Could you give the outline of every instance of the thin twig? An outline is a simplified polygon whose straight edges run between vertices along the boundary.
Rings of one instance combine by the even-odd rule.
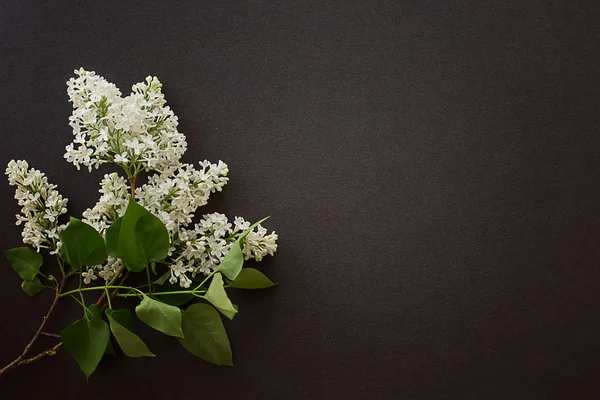
[[[55,355],[62,345],[62,341],[52,348],[42,352],[35,356],[30,358],[25,359],[20,361],[16,366],[26,365],[36,361],[44,358],[47,357]]]
[[[0,375],[2,375],[10,370],[14,368],[22,362],[29,351],[37,340],[41,333],[56,305],[60,297],[60,294],[63,288],[65,281],[63,280],[60,285],[51,304],[38,329],[31,340],[26,346],[21,354],[14,360],[6,366],[0,370]]]
[[[62,341],[53,347],[40,353],[33,357],[25,358],[26,355],[37,340],[40,335],[55,337],[60,338],[60,336],[42,331],[60,296],[62,290],[66,281],[67,276],[60,284],[54,299],[40,326],[32,339],[23,351],[19,357],[0,370],[0,376],[18,366],[29,364],[47,357],[56,355],[58,350],[62,347]],[[131,195],[135,200],[135,187],[136,177],[134,176],[128,179],[131,185]],[[97,305],[102,307],[102,309],[106,308],[106,305],[102,306],[102,304],[107,298],[106,293],[103,293],[96,303]],[[124,264],[117,273],[111,282],[111,285],[114,284],[123,271],[125,267]],[[131,271],[127,271],[127,272],[120,281],[119,286],[123,286]],[[110,299],[117,295],[119,289],[115,289],[110,295]]]
[[[135,198],[135,190],[136,176],[133,176],[129,178],[130,185],[131,191],[131,196],[134,200]]]

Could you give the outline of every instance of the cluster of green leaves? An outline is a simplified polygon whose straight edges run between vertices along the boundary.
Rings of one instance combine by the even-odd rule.
[[[11,266],[23,281],[22,282],[21,287],[26,294],[33,297],[42,291],[44,287],[38,276],[40,273],[40,269],[43,263],[43,257],[33,249],[29,247],[17,247],[4,252]]]
[[[145,291],[135,287],[117,287],[125,291],[120,296],[136,296],[142,301],[134,308],[138,319],[159,332],[176,338],[187,351],[211,363],[229,366],[233,365],[231,347],[219,313],[232,320],[239,311],[226,294],[226,287],[245,289],[259,289],[275,286],[272,281],[256,269],[243,268],[244,258],[242,250],[246,236],[260,221],[240,236],[217,269],[190,291],[168,283],[169,272],[150,283],[150,273],[156,274],[156,264],[166,260],[169,248],[169,236],[165,226],[160,220],[130,198],[125,215],[114,222],[107,231],[104,237],[92,227],[73,217],[61,235],[62,245],[59,264],[65,263],[71,268],[65,276],[80,275],[80,288],[59,295],[64,296],[79,292],[84,316],[68,326],[60,333],[60,340],[87,377],[91,375],[105,354],[114,353],[111,339],[111,334],[123,353],[130,357],[151,357],[155,356],[139,336],[134,332],[132,315],[128,309],[113,309],[111,302],[103,314],[96,304],[87,306],[81,293],[87,290],[108,290],[118,288],[111,285],[81,288],[81,274],[86,268],[106,262],[108,254],[121,259],[125,267],[130,271],[147,275],[149,281]],[[55,278],[40,273],[43,260],[40,254],[28,247],[18,247],[5,252],[12,267],[23,280],[22,288],[29,296],[34,296],[46,287],[39,279],[40,275],[54,283],[57,291],[59,286]],[[193,299],[201,301],[190,305]]]

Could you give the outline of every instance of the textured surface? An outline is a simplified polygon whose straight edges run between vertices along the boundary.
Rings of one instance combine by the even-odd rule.
[[[105,359],[88,383],[66,353],[15,371],[0,379],[0,395],[50,399],[49,390],[57,390],[61,398],[116,399],[124,398],[325,399],[588,399],[600,397],[600,305],[598,265],[600,261],[600,144],[599,5],[592,1],[479,2],[400,1],[278,2],[266,1],[80,2],[40,2],[13,0],[0,4],[0,57],[1,166],[13,158],[25,158],[56,182],[77,215],[95,199],[98,180],[106,170],[89,175],[61,160],[71,136],[65,83],[77,66],[94,70],[125,90],[149,74],[158,75],[190,145],[184,160],[221,159],[229,164],[231,181],[224,192],[213,197],[208,209],[255,220],[270,213],[268,227],[280,233],[280,250],[262,269],[281,285],[268,291],[239,294],[240,314],[228,328],[235,356],[233,369],[212,367],[186,353],[177,342],[137,326],[157,359]],[[16,274],[6,265],[0,269],[0,363],[9,362],[28,341],[50,301],[49,295],[33,300],[22,294]],[[20,244],[13,214],[18,210],[6,181],[0,182],[0,249]],[[77,306],[64,302],[49,329],[56,330],[80,316]]]

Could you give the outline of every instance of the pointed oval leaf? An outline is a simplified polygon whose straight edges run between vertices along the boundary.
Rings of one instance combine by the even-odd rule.
[[[219,271],[231,280],[236,280],[237,275],[241,272],[244,261],[244,257],[241,245],[238,239],[233,245],[223,259],[217,269]]]
[[[259,225],[263,222],[270,218],[270,216],[268,216],[251,225],[247,230],[242,233],[238,239],[242,244],[243,242],[243,241],[250,232]]]
[[[67,326],[60,334],[60,338],[65,347],[78,364],[80,368],[87,378],[93,373],[103,356],[107,347],[110,336],[109,326],[103,320],[94,318],[89,312],[85,317]]]
[[[92,305],[88,307],[85,311],[86,316],[91,319],[103,320],[102,319],[102,313],[98,305],[96,304],[92,304]]]
[[[21,287],[22,289],[28,296],[33,297],[40,293],[45,288],[38,277],[37,277],[32,280],[26,280],[22,281]]]
[[[156,285],[163,285],[169,278],[171,274],[170,271],[168,271],[166,272],[154,281],[152,283]]]
[[[93,304],[85,310],[85,315],[86,313],[87,317],[91,319],[102,320],[102,312],[97,304]],[[109,337],[109,340],[107,346],[105,350],[105,354],[109,355],[114,356],[116,355],[113,347],[113,344]]]
[[[145,356],[152,357],[156,356],[150,351],[145,343],[135,334],[126,328],[113,317],[114,313],[110,309],[106,309],[106,314],[110,324],[110,328],[113,334],[124,354],[130,357],[143,357]]]
[[[144,295],[142,302],[137,306],[135,310],[140,320],[141,320],[151,327],[167,335],[178,337],[183,337],[183,332],[181,326],[181,312],[179,308],[161,302]]]
[[[270,217],[265,217],[251,226],[245,231],[239,237],[225,256],[218,267],[217,270],[223,273],[230,280],[235,280],[242,269],[244,261],[244,256],[242,250],[244,241],[247,235],[257,226],[269,218]]]
[[[116,310],[106,309],[105,312],[106,314],[110,313],[112,318],[117,322],[128,330],[133,331],[133,319],[131,313],[128,309],[124,309]]]
[[[207,304],[192,304],[183,314],[183,330],[185,337],[178,340],[187,351],[209,362],[222,366],[232,366],[232,354],[229,340],[221,319],[218,313],[214,308]]]
[[[129,310],[122,309],[124,310],[117,310],[112,312],[112,317],[122,325],[126,327],[127,329],[132,330],[132,319]],[[93,309],[94,318],[102,319],[102,313],[97,305],[93,304],[89,309]],[[116,356],[112,340],[109,340],[105,353],[112,356]]]
[[[136,272],[144,270],[150,262],[163,260],[167,255],[169,247],[169,237],[168,232],[165,226],[160,220],[130,198],[129,204],[121,223],[118,239],[117,252],[117,257],[122,259],[129,270]]]
[[[240,273],[236,279],[230,285],[230,287],[238,288],[243,289],[260,289],[272,287],[277,285],[276,283],[272,282],[269,278],[259,271],[253,268],[244,268]]]
[[[109,255],[113,257],[117,257],[118,242],[121,225],[123,219],[124,218],[120,217],[112,223],[110,227],[106,231],[105,236],[107,251]]]
[[[136,224],[135,228],[135,232],[137,236],[148,265],[153,262],[164,260],[168,254],[169,246],[169,236],[166,227],[159,218],[149,213],[141,217]]]
[[[61,237],[62,245],[61,254],[70,265],[76,270],[80,270],[84,266],[91,266],[103,264],[107,258],[107,252],[104,237],[91,226],[75,218],[71,217],[69,224],[66,229],[62,232]]]
[[[227,295],[223,286],[223,279],[221,273],[215,273],[212,279],[209,287],[206,293],[203,297],[216,307],[220,311],[226,316],[232,320],[237,313],[237,309],[233,305]]]
[[[11,266],[21,279],[28,281],[33,280],[37,275],[43,262],[43,259],[41,255],[33,249],[29,247],[17,247],[12,249],[7,250],[4,252]]]

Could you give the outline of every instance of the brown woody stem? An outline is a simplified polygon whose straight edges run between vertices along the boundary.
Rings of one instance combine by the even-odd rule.
[[[30,359],[25,359],[25,357],[37,340],[42,333],[42,331],[46,324],[58,301],[64,285],[65,281],[63,280],[60,285],[51,304],[38,329],[31,340],[26,346],[22,352],[17,358],[0,370],[0,376],[14,368],[19,365],[27,364],[35,360]],[[50,349],[43,353],[41,353],[37,356],[32,358],[37,359],[40,355],[48,352],[53,349]],[[55,346],[56,350],[59,346],[59,345]],[[24,362],[28,360],[32,360],[32,361]],[[50,353],[46,354],[50,356]],[[44,356],[39,358],[46,357]]]
[[[62,341],[53,347],[40,353],[33,357],[25,358],[25,357],[37,340],[40,335],[55,337],[60,338],[60,336],[42,331],[55,307],[65,283],[64,278],[58,289],[51,305],[43,320],[35,334],[23,351],[17,358],[0,370],[0,376],[13,369],[19,366],[29,364],[47,357],[55,355],[62,345]],[[104,302],[107,298],[105,291],[95,303],[103,309],[107,306]],[[134,176],[128,179],[131,185],[131,196],[135,200],[135,187],[136,177]],[[114,284],[125,268],[123,264],[111,281],[110,286]],[[131,271],[127,271],[121,280],[118,286],[123,286]],[[119,289],[115,289],[110,296],[111,300],[117,294]]]
[[[131,196],[134,200],[135,198],[135,190],[136,176],[133,176],[128,179],[130,183],[131,192]]]

